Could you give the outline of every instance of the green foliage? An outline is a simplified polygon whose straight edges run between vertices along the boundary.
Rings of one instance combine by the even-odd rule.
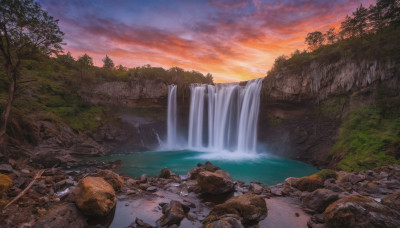
[[[337,176],[337,175],[336,171],[329,169],[323,169],[321,170],[315,174],[323,180],[321,181],[324,181],[330,178],[335,178],[336,180]]]
[[[400,163],[400,115],[398,107],[387,108],[374,106],[367,106],[354,111],[350,115],[344,122],[340,131],[338,141],[331,150],[330,156],[337,157],[342,157],[342,159],[338,164],[338,168],[347,171],[357,171],[370,169],[389,164]]]
[[[343,109],[347,101],[347,96],[335,96],[335,97],[322,101],[319,105],[319,110],[318,108],[319,116],[322,118],[335,119],[340,119],[343,111]]]
[[[109,69],[113,69],[114,67],[114,62],[111,60],[112,59],[107,56],[109,55],[106,55],[105,58],[102,59],[103,63],[103,68]]]

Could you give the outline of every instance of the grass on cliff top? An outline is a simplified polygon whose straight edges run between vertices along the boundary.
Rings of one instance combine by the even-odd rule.
[[[344,122],[340,131],[338,141],[331,150],[330,156],[342,158],[337,167],[342,170],[350,172],[372,169],[383,165],[396,164],[400,164],[400,117],[399,108],[395,107],[389,108],[384,108],[371,105],[359,109],[352,112],[348,118]]]

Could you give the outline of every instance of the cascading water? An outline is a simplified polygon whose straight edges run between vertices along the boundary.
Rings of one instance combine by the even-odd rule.
[[[191,92],[188,145],[190,149],[198,150],[227,151],[225,150],[243,153],[253,153],[256,151],[257,129],[260,99],[260,94],[263,78],[248,81],[245,87],[241,86],[237,83],[215,84],[217,86],[197,84],[192,84],[190,88]],[[203,136],[206,131],[208,133],[208,137]]]
[[[176,147],[176,143],[177,116],[177,95],[176,97],[177,91],[177,85],[169,85],[168,88],[168,102],[167,123],[167,145],[168,149],[173,149]]]

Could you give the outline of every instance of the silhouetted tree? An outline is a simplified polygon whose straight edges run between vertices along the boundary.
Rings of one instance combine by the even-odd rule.
[[[362,36],[370,30],[369,19],[368,21],[369,12],[366,8],[362,6],[362,3],[356,10],[356,11],[352,13],[352,17],[347,15],[345,19],[341,24],[341,31],[342,35],[346,38],[353,37],[358,37]]]
[[[337,42],[338,38],[338,37],[335,31],[335,28],[330,28],[324,35],[326,40],[328,44],[332,44],[336,42]]]
[[[20,74],[21,60],[31,58],[35,53],[40,52],[46,55],[57,53],[62,50],[61,44],[64,33],[59,29],[57,20],[47,14],[47,12],[43,11],[38,3],[31,0],[0,0],[0,51],[4,59],[2,66],[5,72],[9,82],[9,89],[7,102],[1,116],[0,125],[0,145],[3,145],[8,120],[17,87],[17,79]]]
[[[110,59],[112,58],[107,57],[109,56],[107,55],[102,59],[103,63],[103,68],[109,69],[113,69],[114,67],[114,62]]]
[[[325,40],[325,38],[323,34],[319,31],[313,31],[315,32],[308,33],[305,39],[305,43],[308,45],[310,50],[314,50],[318,48],[323,45],[323,43]]]

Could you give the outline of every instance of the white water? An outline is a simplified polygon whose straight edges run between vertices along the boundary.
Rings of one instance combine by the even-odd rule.
[[[177,86],[175,85],[169,85],[168,88],[168,99],[167,128],[167,145],[168,149],[174,149],[176,146],[176,141],[177,135],[176,137],[177,121],[177,95],[176,97]]]
[[[217,151],[229,151],[247,154],[256,152],[257,132],[257,128],[260,99],[260,94],[263,78],[250,80],[245,87],[241,86],[237,83],[220,84],[212,85],[192,84],[190,88],[191,92],[191,97],[189,123],[189,130],[188,145],[189,149],[202,151],[206,150]],[[204,133],[207,133],[207,137]]]

